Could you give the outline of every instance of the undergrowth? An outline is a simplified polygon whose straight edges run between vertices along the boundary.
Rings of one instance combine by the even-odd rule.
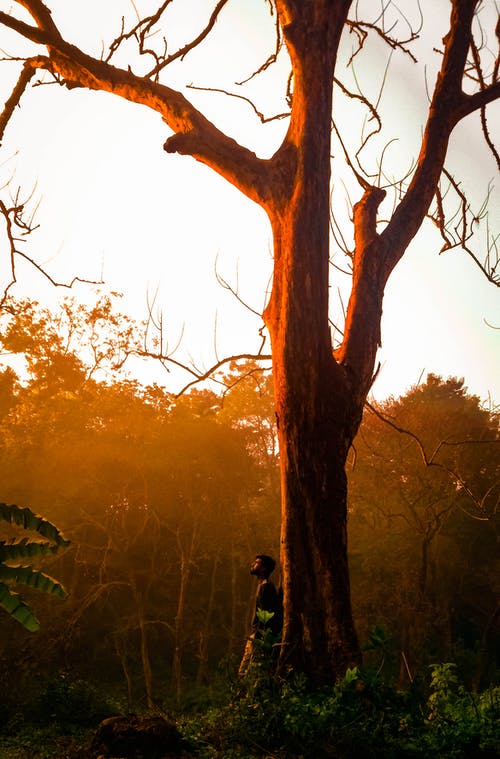
[[[500,686],[492,686],[479,694],[472,693],[460,683],[454,664],[432,665],[427,677],[414,682],[408,690],[401,691],[385,682],[380,673],[366,669],[349,669],[341,681],[330,687],[312,688],[304,676],[296,674],[282,679],[273,673],[271,664],[264,659],[253,663],[245,677],[228,679],[209,705],[205,696],[188,698],[174,717],[189,747],[189,756],[201,759],[377,759],[416,759],[433,756],[445,759],[491,759],[500,755]],[[47,684],[33,702],[15,711],[2,709],[5,719],[0,725],[0,759],[89,759],[92,737],[101,719],[119,711],[126,713],[126,707],[103,697],[94,686],[65,676]]]
[[[493,687],[479,695],[468,692],[458,681],[453,664],[433,665],[427,686],[422,682],[403,692],[385,684],[379,674],[368,670],[350,669],[336,685],[319,689],[310,688],[304,676],[297,675],[284,679],[277,678],[264,666],[256,664],[241,681],[233,684],[230,698],[225,706],[206,710],[203,714],[183,720],[183,730],[197,754],[205,759],[246,759],[261,757],[320,759],[331,757],[342,759],[368,758],[399,759],[435,756],[452,758],[471,757],[498,757],[500,748],[500,687]]]

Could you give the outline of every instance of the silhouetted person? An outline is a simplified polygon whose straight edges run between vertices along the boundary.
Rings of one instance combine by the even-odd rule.
[[[256,556],[250,567],[250,573],[258,578],[258,584],[255,607],[255,614],[252,625],[252,632],[248,639],[238,673],[243,676],[247,671],[255,650],[254,642],[256,638],[262,638],[266,632],[270,630],[277,639],[281,633],[283,618],[281,597],[273,583],[269,578],[276,565],[272,557],[262,554]],[[263,622],[258,615],[259,611],[271,612],[273,616],[267,622]]]

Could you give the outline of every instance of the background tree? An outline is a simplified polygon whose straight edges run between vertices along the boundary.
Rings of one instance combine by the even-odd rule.
[[[192,697],[192,684],[214,684],[216,666],[241,655],[248,627],[244,622],[256,589],[248,572],[248,558],[263,549],[274,554],[279,542],[279,497],[273,448],[272,382],[251,364],[231,370],[230,389],[222,396],[196,389],[177,400],[158,387],[143,388],[132,381],[87,379],[75,388],[73,372],[67,381],[48,370],[44,355],[18,378],[12,369],[0,387],[3,415],[0,421],[0,477],[9,497],[37,499],[71,538],[71,545],[62,555],[46,556],[52,574],[63,579],[71,595],[63,605],[36,595],[42,626],[36,637],[25,633],[6,615],[0,615],[0,669],[5,683],[14,678],[19,702],[26,700],[30,687],[54,687],[99,678],[101,691],[122,694],[131,709]],[[479,685],[491,677],[496,662],[498,549],[497,533],[498,477],[498,417],[467,393],[461,381],[430,376],[425,384],[403,397],[386,402],[364,418],[350,462],[351,559],[356,620],[363,644],[376,645],[376,666],[380,667],[383,642],[385,671],[406,680],[438,659],[458,661],[465,677]],[[36,335],[44,345],[61,315],[34,309],[30,327],[13,303],[8,320],[5,311],[0,336],[15,333],[17,319],[24,325],[26,347]],[[426,548],[427,573],[422,589],[422,543],[429,529],[435,530]],[[62,365],[54,345],[52,355],[56,367]],[[88,358],[84,335],[79,345]],[[82,378],[90,368],[81,361]]]
[[[0,12],[0,22],[37,46],[33,55],[25,59],[21,75],[0,119],[1,134],[35,71],[46,70],[61,84],[109,92],[157,111],[174,134],[165,141],[166,152],[189,155],[214,169],[267,212],[274,236],[274,271],[272,292],[263,316],[271,337],[276,411],[280,449],[282,508],[282,565],[285,607],[283,664],[303,669],[319,680],[338,675],[348,664],[359,661],[359,647],[351,612],[346,536],[347,490],[345,463],[373,378],[380,333],[383,293],[389,277],[428,214],[433,216],[448,246],[459,244],[470,250],[470,220],[466,205],[457,241],[450,234],[441,184],[451,132],[460,121],[476,111],[481,112],[484,135],[498,165],[498,155],[488,132],[485,107],[499,96],[498,60],[474,28],[478,0],[451,0],[449,28],[443,38],[440,69],[432,92],[419,154],[407,177],[387,182],[382,169],[383,148],[376,175],[370,174],[351,157],[340,134],[337,141],[363,193],[353,208],[353,249],[347,245],[353,277],[341,344],[333,347],[329,319],[330,198],[332,102],[333,87],[366,107],[370,118],[379,123],[377,109],[370,100],[342,84],[342,37],[354,33],[361,53],[368,31],[378,34],[394,49],[408,54],[417,34],[413,29],[405,39],[393,37],[392,8],[360,15],[361,8],[347,0],[277,0],[261,8],[276,13],[277,53],[284,39],[291,66],[288,95],[290,115],[287,133],[272,157],[264,160],[220,131],[179,91],[162,82],[168,65],[188,54],[207,37],[227,2],[215,4],[208,25],[173,53],[167,44],[154,48],[154,36],[170,3],[123,29],[98,59],[67,40],[50,9],[39,0],[18,0],[30,15],[30,24],[12,12]],[[145,75],[135,74],[132,65],[113,66],[134,39],[147,64]],[[20,220],[20,207],[2,205],[13,259],[17,248],[11,226]],[[379,215],[386,193],[384,182],[395,189],[393,207]],[[260,67],[261,72],[276,58],[276,54]],[[496,273],[485,266],[492,281]],[[457,181],[451,178],[451,185],[460,191]]]
[[[94,680],[98,672],[108,686],[119,684],[130,704],[152,705],[172,694],[179,700],[187,682],[204,682],[222,658],[241,655],[246,635],[245,614],[251,592],[248,558],[263,549],[275,553],[278,542],[279,503],[269,495],[269,465],[256,448],[257,412],[255,402],[251,414],[255,429],[233,423],[248,414],[247,406],[226,398],[232,417],[223,417],[221,398],[211,392],[194,390],[178,400],[156,386],[144,388],[134,382],[112,378],[103,359],[98,369],[107,380],[97,380],[90,343],[95,342],[94,305],[85,310],[70,301],[55,313],[32,305],[10,301],[1,318],[0,346],[21,369],[18,377],[12,368],[0,375],[0,475],[6,494],[22,503],[36,499],[71,539],[71,546],[60,559],[51,556],[51,570],[63,579],[71,594],[66,604],[54,611],[49,605],[41,605],[42,637],[36,644],[21,636],[22,658],[30,675],[36,663],[44,677],[64,669],[76,677]],[[82,321],[79,337],[70,351],[58,329],[63,315],[71,325]],[[4,634],[0,656],[8,663],[8,652],[20,637]],[[45,650],[43,664],[33,655],[34,650]],[[125,318],[119,328],[133,328]],[[54,371],[64,365],[72,371]],[[107,317],[120,322],[110,310]],[[13,623],[6,617],[3,628]]]
[[[481,407],[477,398],[468,394],[463,382],[452,378],[445,380],[430,374],[425,382],[398,399],[393,399],[377,406],[377,413],[366,414],[355,442],[356,454],[350,475],[351,541],[355,593],[366,636],[366,625],[382,624],[394,635],[400,652],[401,674],[405,679],[430,657],[465,661],[467,651],[471,663],[489,630],[497,608],[493,579],[497,573],[498,539],[497,533],[500,473],[498,414]]]

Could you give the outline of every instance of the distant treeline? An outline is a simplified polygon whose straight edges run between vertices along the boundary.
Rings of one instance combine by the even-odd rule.
[[[150,706],[195,684],[207,684],[222,661],[233,667],[242,651],[251,616],[254,588],[247,566],[256,552],[279,554],[279,475],[270,374],[250,362],[228,366],[225,392],[195,388],[178,399],[157,385],[146,387],[111,370],[135,346],[135,327],[104,298],[91,309],[68,302],[55,314],[28,302],[9,302],[1,318],[0,347],[4,354],[16,354],[24,360],[0,372],[0,501],[28,506],[56,524],[72,545],[51,561],[43,560],[44,569],[63,581],[71,596],[64,602],[33,594],[29,596],[43,627],[32,635],[5,614],[0,614],[0,689],[23,688],[31,679],[67,672],[122,691],[131,705]],[[494,680],[497,666],[494,642],[500,627],[495,595],[499,565],[498,536],[499,458],[498,415],[468,394],[463,381],[432,376],[405,396],[368,408],[350,457],[350,547],[353,603],[366,658],[401,682],[413,679],[427,664],[454,660],[473,687]]]

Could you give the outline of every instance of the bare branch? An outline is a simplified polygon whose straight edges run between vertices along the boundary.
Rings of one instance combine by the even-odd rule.
[[[262,314],[260,313],[243,300],[238,291],[238,287],[234,288],[229,283],[217,270],[217,260],[215,266],[215,273],[216,279],[219,285],[224,289],[231,293],[242,306],[251,313],[260,318],[262,318]]]
[[[121,368],[129,356],[134,356],[159,360],[162,365],[170,364],[175,367],[185,371],[194,378],[184,385],[181,390],[176,393],[174,397],[179,397],[185,393],[188,389],[195,385],[208,380],[219,382],[214,376],[219,369],[229,363],[241,360],[266,361],[272,360],[272,355],[260,352],[256,353],[249,353],[237,354],[220,359],[208,369],[203,371],[197,369],[183,362],[174,359],[172,355],[163,355],[145,350],[133,349],[127,352],[126,358],[114,365],[115,370]]]
[[[260,112],[252,101],[247,97],[218,88],[197,86],[192,84],[187,87],[195,90],[213,92],[224,94],[230,97],[236,98],[244,101],[250,105],[263,124],[265,123],[290,117],[290,111],[282,113],[270,117],[266,117]]]
[[[159,54],[150,47],[146,47],[146,41],[155,34],[153,30],[160,20],[172,0],[165,0],[159,8],[151,15],[139,20],[137,24],[127,32],[124,31],[124,22],[122,18],[122,32],[111,44],[105,62],[109,62],[114,54],[123,42],[132,38],[137,39],[139,46],[140,55],[151,55],[155,61],[155,65],[145,76],[158,81],[158,76],[161,71],[175,60],[182,59],[191,51],[200,45],[206,38],[213,28],[223,8],[229,0],[219,0],[210,17],[208,22],[195,39],[185,45],[174,53],[167,55],[167,41],[163,36],[164,51]]]
[[[274,52],[269,56],[259,68],[243,80],[236,82],[238,85],[242,85],[248,82],[269,68],[273,64],[275,63],[284,44],[281,32],[281,28],[277,16],[275,22],[276,43]],[[270,8],[271,16],[273,13],[273,8],[270,2]]]
[[[497,166],[500,172],[500,154],[493,142],[488,128],[486,116],[486,107],[484,104],[480,109],[481,126],[485,140],[496,162]],[[477,76],[481,91],[484,91],[487,87],[483,73],[482,68],[479,48],[476,46],[474,39],[472,39],[471,46],[472,55]],[[499,22],[499,29],[500,27],[500,20]]]
[[[119,36],[114,39],[109,48],[109,52],[104,61],[109,62],[114,54],[123,42],[131,38],[139,40],[139,50],[141,54],[150,53],[156,58],[156,54],[152,51],[144,49],[145,40],[150,33],[154,25],[158,23],[167,7],[173,0],[166,0],[157,10],[155,13],[143,19],[138,16],[138,23],[131,29],[127,32],[124,31],[124,19],[122,16],[122,30]]]
[[[454,470],[437,460],[438,455],[442,448],[446,446],[461,446],[469,444],[499,444],[500,440],[497,438],[489,440],[487,439],[468,439],[457,441],[442,440],[438,443],[431,455],[426,452],[424,445],[418,436],[410,430],[401,427],[382,413],[368,401],[365,401],[365,406],[378,418],[397,432],[408,436],[415,441],[420,453],[425,466],[438,468],[447,473],[453,481],[454,485],[465,492],[467,496],[471,499],[477,509],[477,513],[465,512],[471,517],[481,521],[486,521],[492,518],[496,512],[496,508],[491,514],[485,512],[485,504],[487,498],[499,483],[497,482],[490,486],[481,499],[475,495],[460,475]]]
[[[3,289],[3,293],[0,298],[0,309],[4,304],[9,292],[16,282],[16,259],[22,259],[32,266],[54,286],[71,289],[76,282],[98,285],[103,284],[102,280],[95,281],[76,276],[68,283],[60,282],[53,277],[39,264],[31,257],[18,248],[18,243],[38,228],[34,223],[34,212],[29,219],[25,219],[24,214],[26,203],[30,200],[19,202],[19,191],[18,191],[12,205],[8,206],[0,198],[0,214],[4,217],[7,238],[9,247],[9,280]]]
[[[499,238],[492,235],[487,225],[487,253],[482,263],[470,247],[469,242],[475,234],[475,228],[479,222],[487,217],[487,210],[489,197],[491,190],[491,184],[488,190],[487,195],[481,206],[476,212],[472,211],[470,203],[457,180],[445,168],[442,173],[448,181],[448,189],[443,193],[440,184],[436,191],[436,208],[427,214],[439,230],[444,243],[441,249],[441,253],[460,246],[472,259],[491,283],[500,287],[500,276],[497,272],[500,261],[497,242]],[[449,190],[454,192],[459,202],[458,208],[451,218],[447,218],[444,201]],[[453,227],[454,219],[457,219]]]
[[[147,78],[135,75],[132,71],[121,69],[86,54],[77,47],[68,43],[50,30],[34,28],[5,13],[0,12],[0,22],[32,41],[49,46],[51,71],[60,75],[67,87],[84,87],[113,93],[135,103],[145,105],[159,113],[174,133],[163,146],[166,151],[190,155],[214,169],[253,200],[263,205],[270,193],[269,170],[272,162],[259,160],[255,153],[243,147],[219,130],[178,91]],[[26,1],[28,8],[44,4]],[[285,154],[281,153],[279,157],[280,162],[284,162]]]
[[[151,70],[147,75],[149,77],[156,77],[162,69],[176,59],[183,59],[187,54],[189,52],[199,45],[208,35],[214,26],[223,7],[227,4],[228,0],[219,0],[214,10],[211,15],[208,23],[206,26],[194,40],[186,45],[175,53],[165,59]]]
[[[27,39],[38,44],[49,45],[56,39],[60,39],[60,34],[52,35],[42,26],[38,27],[34,27],[0,10],[0,23],[17,32]]]
[[[257,361],[272,360],[271,354],[256,353],[258,354],[241,354],[227,357],[218,361],[209,369],[203,373],[195,375],[195,379],[186,384],[174,397],[178,397],[185,393],[188,389],[194,385],[209,379],[214,379],[213,376],[215,372],[223,366],[239,360],[253,360]]]
[[[388,30],[385,27],[386,8],[383,8],[378,18],[373,22],[365,22],[357,18],[346,22],[350,32],[356,35],[357,39],[357,48],[352,54],[348,64],[351,65],[354,59],[361,51],[367,38],[369,33],[372,32],[379,36],[382,40],[394,50],[398,50],[409,56],[414,62],[418,61],[411,51],[408,46],[418,38],[423,25],[423,16],[419,1],[417,5],[420,18],[418,27],[415,30],[404,14],[398,9],[397,9],[401,16],[408,26],[409,34],[407,38],[399,40],[390,35],[397,25],[398,21],[396,19]]]
[[[0,144],[1,142],[7,125],[15,109],[19,104],[22,96],[40,64],[40,59],[30,59],[25,62],[18,80],[10,96],[5,103],[4,108],[0,116]]]
[[[148,358],[158,361],[168,373],[171,366],[186,372],[193,377],[174,397],[179,397],[194,385],[210,379],[216,382],[221,382],[214,375],[221,367],[231,362],[242,360],[253,360],[257,361],[272,360],[271,354],[264,353],[264,349],[267,339],[264,333],[264,326],[258,331],[261,338],[260,348],[257,353],[249,353],[234,355],[219,359],[207,370],[198,369],[193,362],[190,364],[173,358],[182,341],[183,329],[172,351],[165,343],[163,325],[163,315],[161,311],[156,318],[153,312],[156,297],[155,293],[151,303],[148,297],[148,318],[146,322],[143,343],[143,347],[137,346],[123,350],[121,358],[113,363],[113,369],[121,369],[130,357]],[[240,303],[257,315],[260,316],[241,299],[235,290],[216,275],[221,284],[233,293]],[[153,338],[152,348],[148,348],[148,332],[152,325],[157,332],[159,337]]]
[[[335,77],[334,82],[347,97],[351,99],[357,100],[365,106],[370,113],[369,121],[374,121],[375,125],[371,131],[362,139],[361,144],[356,153],[356,158],[359,168],[361,169],[359,158],[360,154],[370,139],[381,131],[382,127],[382,121],[375,106],[363,95],[360,92],[354,93],[347,89],[339,79]],[[348,153],[340,137],[340,134],[334,122],[333,125],[334,129],[341,144],[348,163],[351,168],[355,173],[356,177],[362,186],[365,188],[364,179],[362,182],[359,175],[355,170],[352,163],[348,157]]]
[[[462,89],[463,75],[472,38],[470,30],[476,7],[474,0],[453,0],[448,33],[444,39],[445,46],[441,68],[438,75],[415,171],[406,193],[397,207],[389,223],[381,234],[388,252],[386,260],[386,276],[388,276],[417,232],[431,205],[444,164],[450,134],[455,126],[464,116],[500,95],[500,83],[472,95],[465,95]]]
[[[19,4],[26,8],[36,23],[38,27],[49,35],[55,40],[60,40],[63,38],[54,22],[53,22],[50,9],[40,0],[16,0]]]

